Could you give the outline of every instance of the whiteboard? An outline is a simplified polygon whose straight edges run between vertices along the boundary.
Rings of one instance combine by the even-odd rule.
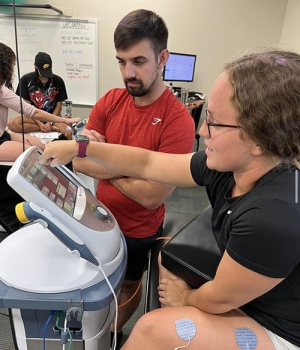
[[[17,17],[16,21],[17,25],[17,33],[18,51],[20,70],[20,77],[29,72],[34,71],[34,63],[35,55],[41,51],[46,52],[52,57],[53,73],[62,77],[66,86],[68,97],[75,105],[94,105],[98,98],[98,20],[56,19],[22,18]],[[16,54],[16,45],[14,19],[11,17],[0,16],[0,41],[9,46]],[[13,85],[15,89],[18,82],[18,71],[16,66]]]

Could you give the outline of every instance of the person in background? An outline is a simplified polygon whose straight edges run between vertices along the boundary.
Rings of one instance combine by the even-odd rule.
[[[12,81],[15,63],[16,63],[16,57],[13,51],[9,47],[2,43],[0,43],[0,161],[15,161],[18,156],[23,152],[23,148],[27,148],[33,145],[43,149],[43,145],[40,139],[33,136],[25,135],[24,138],[24,147],[23,144],[23,135],[16,133],[8,133],[6,129],[8,118],[8,109],[10,108],[15,111],[20,113],[21,107],[21,103],[24,114],[33,119],[36,120],[48,122],[62,122],[66,124],[71,125],[80,121],[80,118],[63,118],[50,114],[27,103],[18,96],[12,91]]]
[[[64,81],[60,76],[53,74],[52,67],[52,60],[49,54],[40,51],[35,57],[35,71],[27,74],[22,77],[16,90],[16,94],[22,97],[27,102],[33,105],[37,108],[57,116],[61,116],[62,102],[68,98]],[[40,131],[45,132],[55,131],[60,132],[68,139],[72,139],[72,131],[64,122],[56,122],[52,124],[48,122],[44,123],[36,119],[32,119],[26,115],[22,118],[21,116],[15,117],[8,122],[8,128],[13,132],[19,133],[23,132],[28,133],[36,132]]]
[[[193,154],[175,155],[150,151],[145,149],[91,142],[87,146],[87,157],[110,170],[127,176],[180,186],[205,186],[212,208],[212,229],[222,256],[214,278],[197,289],[193,289],[182,280],[162,267],[158,289],[159,300],[164,307],[148,313],[138,320],[122,350],[130,349],[161,350],[185,348],[192,350],[240,349],[271,350],[300,350],[300,200],[300,54],[277,49],[246,55],[227,64],[213,86],[208,101],[206,117],[200,129],[200,134],[204,139],[207,149]],[[67,145],[62,149],[60,144],[48,145],[40,161],[54,165],[67,163],[78,154],[78,144],[74,141],[66,141]]]
[[[90,114],[86,128],[83,134],[93,138],[90,130],[95,130],[101,135],[96,141],[136,146],[162,152],[177,153],[186,153],[192,151],[195,135],[195,128],[193,119],[183,105],[164,84],[161,78],[162,70],[168,59],[169,53],[167,49],[168,31],[165,23],[161,17],[151,11],[140,9],[127,14],[116,27],[114,34],[114,41],[116,52],[116,56],[125,87],[113,89],[106,93],[96,104]],[[118,297],[119,306],[119,315],[116,327],[119,342],[122,336],[122,327],[136,310],[141,298],[142,290],[139,286],[146,266],[148,252],[155,239],[162,234],[162,226],[165,214],[165,200],[173,191],[175,187],[154,182],[123,176],[98,165],[86,158],[76,158],[73,163],[74,169],[99,180],[96,197],[112,211],[126,239],[128,251],[128,264],[125,278]],[[116,328],[112,324],[112,331]]]

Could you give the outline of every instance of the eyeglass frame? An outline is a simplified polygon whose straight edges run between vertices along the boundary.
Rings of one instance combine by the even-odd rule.
[[[207,108],[205,108],[205,122],[207,126],[208,130],[209,137],[211,137],[211,132],[210,127],[213,126],[217,127],[221,127],[236,128],[236,129],[241,128],[241,126],[235,125],[223,124],[219,124],[211,122],[208,119],[208,115],[209,113]]]

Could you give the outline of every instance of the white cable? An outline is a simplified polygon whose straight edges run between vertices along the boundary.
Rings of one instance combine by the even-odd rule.
[[[116,349],[117,341],[117,329],[118,311],[118,303],[116,295],[112,286],[107,277],[107,276],[101,266],[101,263],[99,263],[99,268],[105,279],[113,295],[115,303],[116,315],[115,313],[114,324],[115,322],[114,331],[114,336],[113,349],[110,350],[114,350]],[[94,337],[89,339],[89,341],[93,340],[97,338],[101,335],[102,331],[102,328]]]
[[[185,348],[189,346],[190,344],[190,340],[191,342],[190,338],[187,344],[188,345],[176,347],[174,350],[177,350]]]
[[[67,326],[67,317],[65,317],[64,326],[64,331],[66,334]],[[65,345],[67,344],[63,344],[63,350],[65,350]]]
[[[99,268],[105,279],[113,295],[115,303],[116,312],[114,320],[115,324],[114,337],[114,345],[112,350],[114,350],[116,349],[117,341],[117,329],[118,311],[118,303],[116,295],[112,286],[107,277],[107,276],[101,266],[101,263],[99,263]],[[93,337],[87,340],[90,341],[91,341],[97,338],[103,333],[103,329],[101,328],[99,332]],[[67,325],[67,320],[65,317],[64,330],[66,333]],[[65,350],[65,343],[63,346],[63,350]]]

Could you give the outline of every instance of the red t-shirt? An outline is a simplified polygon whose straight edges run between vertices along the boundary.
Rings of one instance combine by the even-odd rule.
[[[195,135],[195,127],[193,119],[189,113],[168,88],[155,102],[145,106],[136,106],[132,96],[124,89],[112,89],[101,98],[92,109],[86,128],[95,130],[105,136],[107,143],[121,144],[145,148],[150,150],[171,153],[188,153],[192,151]],[[119,225],[123,234],[131,237],[142,238],[153,235],[158,229],[164,219],[165,211],[165,205],[163,204],[154,210],[147,209],[123,194],[107,180],[99,180],[97,192],[97,198],[111,210]]]

